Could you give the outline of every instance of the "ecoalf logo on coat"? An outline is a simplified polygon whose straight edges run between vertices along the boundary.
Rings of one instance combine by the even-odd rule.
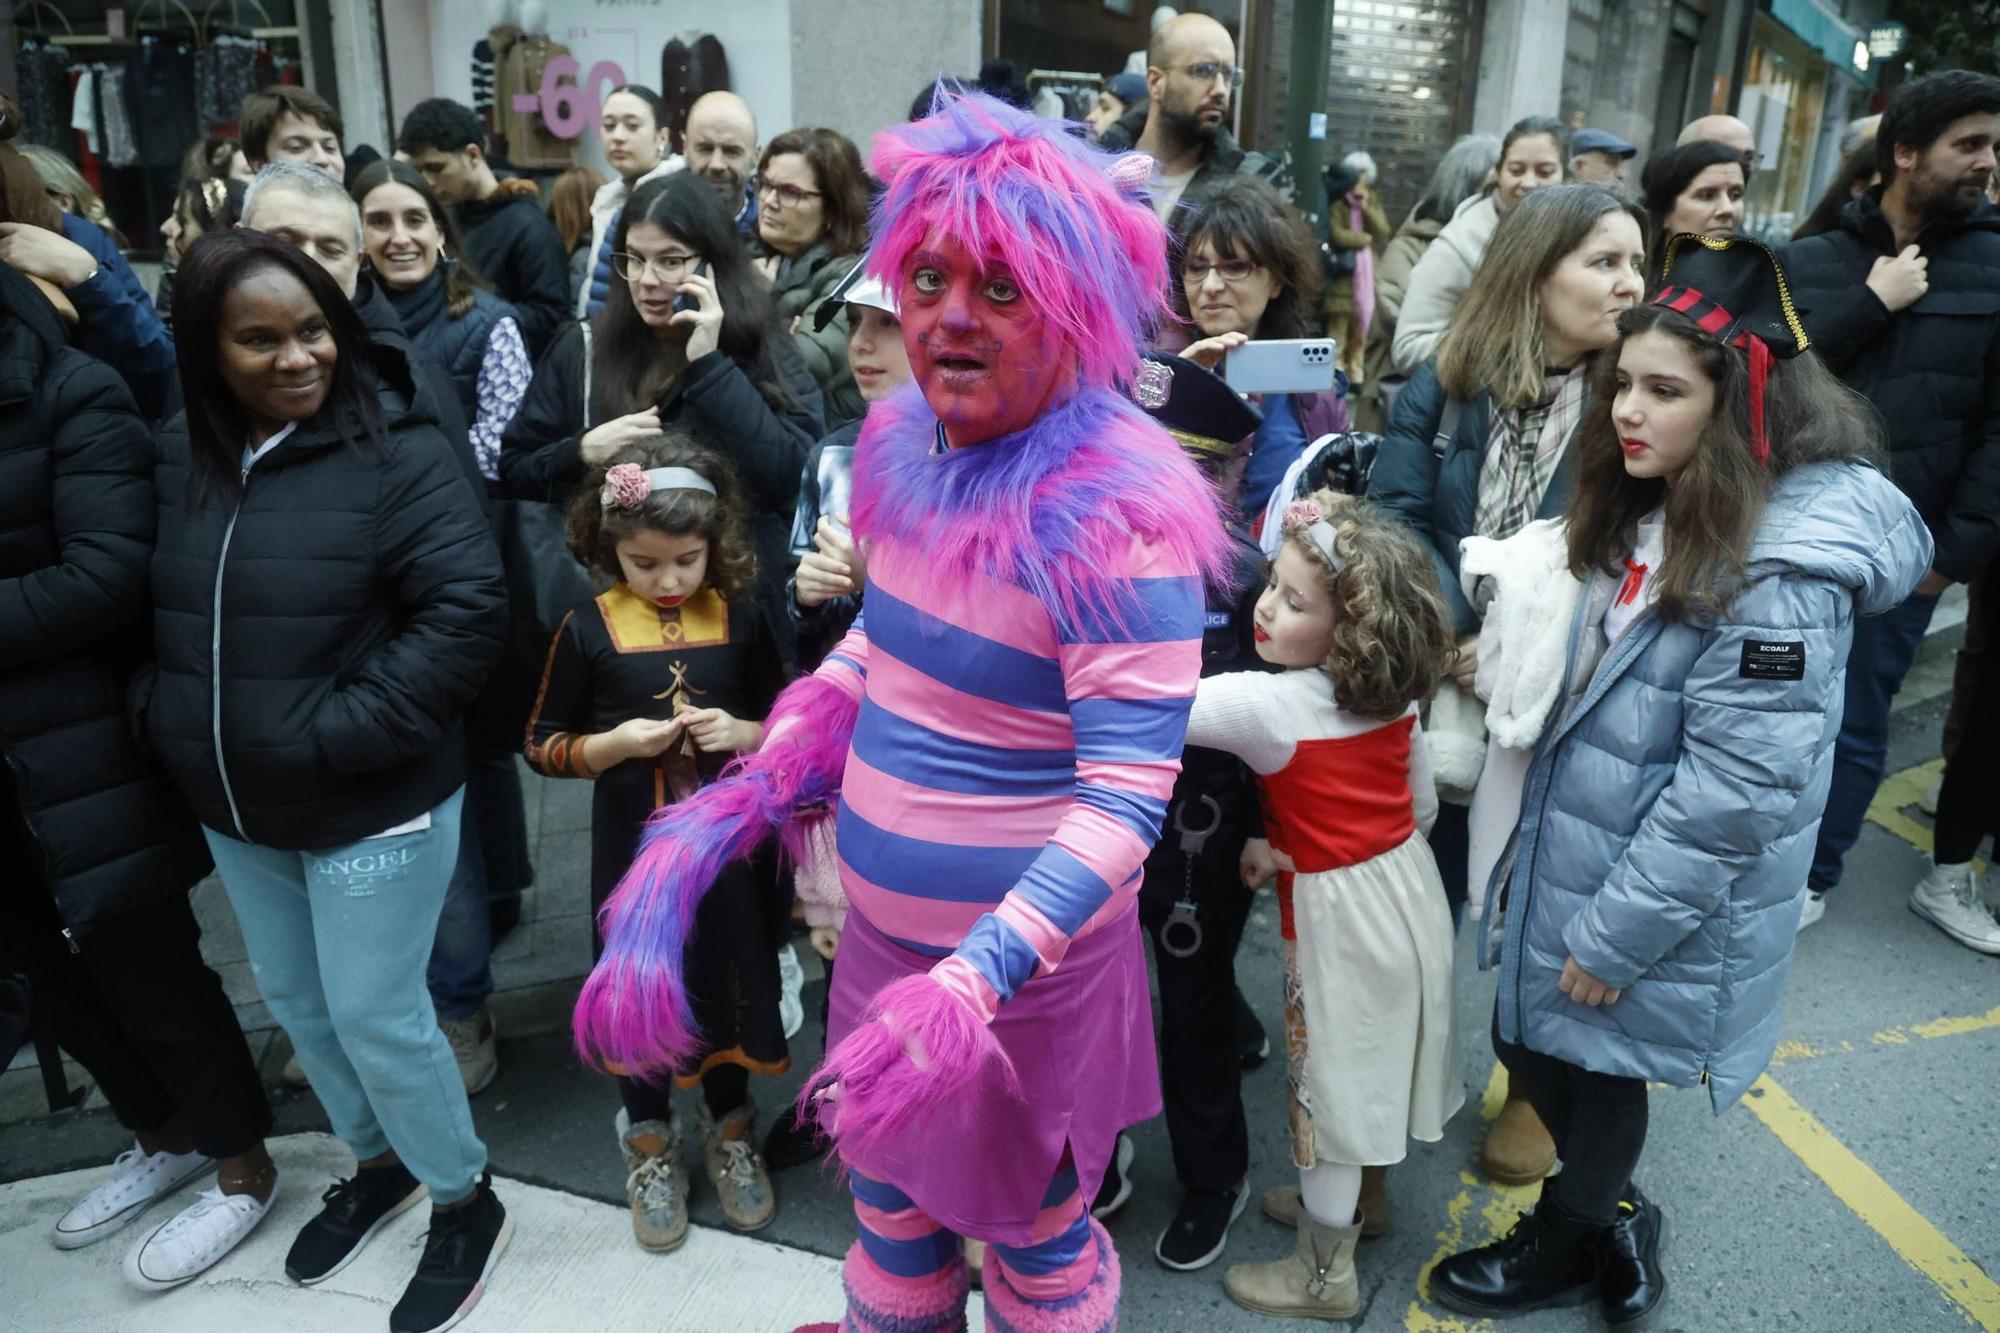
[[[1802,641],[1780,642],[1753,640],[1743,644],[1739,674],[1740,678],[1773,681],[1799,681],[1805,677],[1805,646]]]

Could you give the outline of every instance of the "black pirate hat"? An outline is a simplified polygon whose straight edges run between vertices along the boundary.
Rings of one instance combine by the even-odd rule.
[[[1716,238],[1684,233],[1669,238],[1661,263],[1661,285],[1651,301],[1685,315],[1724,344],[1745,350],[1749,363],[1751,420],[1754,450],[1760,463],[1768,462],[1769,450],[1764,418],[1764,396],[1771,360],[1789,360],[1810,348],[1810,340],[1796,312],[1783,269],[1769,247],[1746,236]]]
[[[1256,431],[1262,415],[1209,369],[1182,357],[1155,352],[1147,354],[1132,389],[1132,397],[1200,462],[1218,467],[1243,439]]]

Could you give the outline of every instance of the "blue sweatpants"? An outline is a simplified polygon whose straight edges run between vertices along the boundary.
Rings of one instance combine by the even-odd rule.
[[[437,924],[459,851],[462,788],[432,810],[428,829],[307,852],[274,850],[204,829],[217,869],[241,927],[259,990],[287,1035],[336,1132],[362,1161],[392,1149],[440,1206],[470,1195],[486,1165],[486,1149],[474,1132],[467,1099],[449,1044],[439,1027],[425,980]]]

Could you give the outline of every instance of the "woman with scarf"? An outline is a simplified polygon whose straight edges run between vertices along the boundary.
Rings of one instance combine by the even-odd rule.
[[[361,171],[351,191],[362,217],[364,249],[370,268],[417,347],[447,368],[470,427],[471,440],[481,474],[497,485],[501,435],[525,396],[533,371],[514,307],[488,289],[463,251],[450,216],[419,171],[400,161],[382,160]]]
[[[1399,395],[1369,481],[1369,496],[1412,527],[1430,548],[1459,635],[1459,656],[1426,727],[1443,799],[1431,839],[1456,917],[1467,897],[1468,807],[1484,751],[1484,734],[1469,738],[1469,766],[1455,763],[1446,711],[1470,711],[1485,596],[1467,596],[1460,578],[1460,541],[1469,536],[1508,538],[1534,520],[1559,516],[1573,488],[1572,438],[1584,416],[1596,357],[1618,340],[1618,316],[1642,298],[1645,260],[1643,214],[1603,186],[1573,185],[1535,190],[1504,216],[1434,358],[1419,367]],[[1481,1162],[1495,1180],[1522,1185],[1543,1178],[1555,1165],[1554,1145],[1525,1100],[1511,1099],[1488,1135]]]

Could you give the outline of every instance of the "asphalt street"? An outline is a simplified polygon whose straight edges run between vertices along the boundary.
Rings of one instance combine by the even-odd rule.
[[[1963,950],[1906,910],[1907,887],[1922,873],[1927,826],[1914,801],[1934,777],[1942,698],[1899,711],[1890,755],[1893,774],[1824,922],[1802,936],[1786,1000],[1785,1041],[1767,1077],[1738,1108],[1713,1116],[1705,1091],[1656,1089],[1641,1184],[1668,1211],[1669,1306],[1655,1328],[1720,1333],[1797,1328],[1822,1333],[1905,1333],[2000,1327],[2000,1134],[2000,961]],[[1427,1300],[1424,1274],[1440,1255],[1504,1232],[1534,1191],[1494,1187],[1475,1168],[1495,1067],[1486,1035],[1493,978],[1474,969],[1462,934],[1458,993],[1469,1101],[1440,1144],[1418,1146],[1391,1175],[1394,1230],[1360,1250],[1365,1309],[1353,1328],[1436,1333],[1492,1327],[1453,1315]],[[624,1172],[612,1135],[613,1091],[577,1065],[560,1031],[503,1040],[501,1077],[473,1105],[497,1174],[596,1200],[621,1203]],[[1111,1225],[1127,1274],[1121,1327],[1132,1330],[1250,1330],[1271,1327],[1222,1295],[1220,1265],[1195,1275],[1170,1272],[1153,1261],[1150,1248],[1176,1202],[1164,1130],[1158,1121],[1137,1128],[1136,1196]],[[130,1141],[107,1112],[97,1110],[0,1126],[0,1182],[102,1164]],[[825,1256],[841,1255],[853,1234],[847,1194],[831,1175],[808,1166],[778,1176],[782,1210],[762,1239]],[[1287,1179],[1281,1062],[1272,1059],[1245,1078],[1253,1141],[1252,1192]],[[1239,959],[1243,987],[1272,1033],[1278,1032],[1279,974],[1275,904],[1262,898]],[[1232,1233],[1224,1263],[1273,1257],[1292,1242],[1251,1207]],[[1526,1333],[1565,1333],[1602,1326],[1589,1309],[1527,1316],[1510,1325]],[[774,1327],[748,1280],[726,1298],[733,1330]],[[310,1093],[278,1093],[281,1132],[325,1127]],[[779,1106],[820,1051],[815,1017],[795,1045],[795,1075],[759,1097]],[[49,1317],[0,1310],[0,1328],[64,1329]],[[663,1295],[693,1274],[669,1255],[655,1260]],[[720,1215],[704,1183],[695,1190],[695,1223],[719,1227]],[[728,1269],[706,1268],[703,1282],[735,1282]],[[817,1015],[816,981],[807,989],[808,1012]]]

